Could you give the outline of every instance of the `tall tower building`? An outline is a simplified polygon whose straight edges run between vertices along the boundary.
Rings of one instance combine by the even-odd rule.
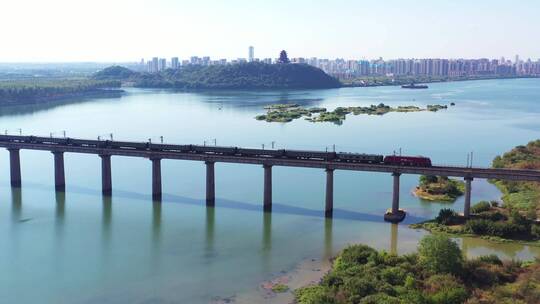
[[[178,57],[172,57],[171,60],[171,68],[174,69],[178,69],[179,67],[179,61]]]
[[[167,67],[166,60],[165,58],[161,58],[160,60],[159,58],[159,71],[164,71]]]
[[[158,66],[158,57],[153,57],[152,60],[151,69],[151,73],[157,73],[159,71]]]
[[[249,62],[253,62],[254,60],[254,48],[253,46],[249,46],[249,53],[248,60]]]

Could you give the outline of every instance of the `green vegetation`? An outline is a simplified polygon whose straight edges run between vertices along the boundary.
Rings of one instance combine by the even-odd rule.
[[[459,196],[463,195],[465,188],[464,182],[456,180],[443,176],[428,176],[422,175],[419,179],[419,184],[414,191],[415,195],[424,200],[433,201],[443,201],[452,202],[456,200]]]
[[[92,77],[97,80],[122,80],[127,79],[133,76],[137,75],[137,73],[127,68],[120,66],[113,66],[106,68],[94,74]]]
[[[274,285],[273,285],[271,290],[276,293],[281,293],[285,292],[289,290],[289,288],[288,286],[284,284],[279,283]]]
[[[538,219],[540,207],[540,184],[535,182],[496,181],[492,181],[503,193],[502,199],[504,203],[501,207],[497,201],[490,202],[482,201],[471,207],[471,218],[467,221],[450,209],[443,209],[434,220],[412,225],[413,228],[422,228],[434,232],[441,232],[455,234],[464,234],[482,237],[497,241],[513,241],[526,242],[531,245],[540,246],[540,223]],[[519,146],[501,156],[497,156],[493,162],[493,168],[533,169],[540,170],[540,139],[529,143],[525,146]],[[421,183],[426,182],[427,178],[421,178]]]
[[[317,89],[336,88],[342,86],[338,80],[328,75],[318,68],[303,64],[268,64],[256,62],[238,64],[203,66],[184,66],[177,70],[170,69],[157,73],[137,73],[121,67],[111,67],[95,74],[93,79],[110,79],[121,80],[125,83],[138,87],[149,88],[205,89]]]
[[[502,261],[496,256],[487,256],[465,261],[457,244],[446,236],[440,235],[431,235],[424,238],[419,244],[418,253],[399,256],[383,252],[379,252],[365,245],[353,245],[345,249],[335,260],[331,271],[325,275],[318,285],[304,287],[295,291],[296,301],[301,304],[364,304],[373,303],[420,304],[487,303],[491,304],[504,303],[538,303],[540,299],[540,262],[526,263],[511,261]]]
[[[34,79],[26,79],[11,81],[0,81],[0,105],[13,104],[28,104],[42,102],[59,100],[69,98],[106,95],[115,94],[119,94],[120,90],[109,90],[112,88],[119,88],[121,83],[117,81],[105,80],[93,80],[84,78],[76,79],[48,79],[38,78]]]
[[[381,104],[364,107],[359,106],[355,107],[338,107],[330,112],[325,108],[314,107],[312,108],[303,108],[296,104],[275,104],[263,107],[267,110],[267,114],[258,115],[254,118],[258,120],[263,120],[269,122],[289,122],[302,117],[311,122],[332,122],[336,124],[342,124],[345,119],[347,114],[353,113],[355,115],[359,115],[363,114],[368,115],[383,115],[390,112],[409,112],[432,111],[437,111],[441,109],[447,109],[447,105],[429,105],[425,110],[415,106],[398,106],[397,108],[393,108],[387,105],[380,103]],[[313,114],[319,114],[314,116]]]
[[[412,228],[422,228],[434,232],[479,236],[497,241],[523,241],[533,245],[540,246],[540,224],[533,220],[521,214],[518,210],[499,207],[497,202],[490,202],[482,201],[471,207],[471,218],[467,221],[461,216],[451,209],[442,209],[434,220],[411,225]]]
[[[504,193],[502,199],[506,208],[515,209],[531,217],[537,218],[540,213],[540,183],[536,182],[495,181],[491,181]],[[540,170],[540,139],[529,143],[525,146],[519,146],[506,153],[501,156],[497,156],[493,161],[493,168],[500,168],[531,169]]]

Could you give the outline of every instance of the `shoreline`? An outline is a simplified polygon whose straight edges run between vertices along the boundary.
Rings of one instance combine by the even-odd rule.
[[[480,239],[499,244],[516,244],[535,247],[540,247],[540,241],[534,241],[516,240],[497,237],[485,235],[480,235],[464,233],[455,233],[444,231],[439,231],[427,228],[423,225],[431,222],[432,224],[433,220],[430,220],[422,222],[407,225],[409,229],[420,229],[428,232],[432,234],[442,234],[447,235],[453,237],[465,237],[469,238]]]
[[[60,96],[50,97],[45,97],[39,96],[33,97],[29,100],[25,101],[6,101],[0,100],[0,106],[5,107],[12,107],[32,105],[37,105],[51,103],[60,102],[72,99],[75,100],[90,98],[112,98],[119,97],[127,91],[120,89],[100,89],[86,92],[69,93]]]
[[[507,77],[497,77],[475,78],[462,79],[460,78],[451,78],[443,80],[432,80],[417,82],[420,83],[442,83],[461,82],[470,81],[493,80],[497,80],[526,79],[540,79],[540,76],[516,76],[514,77],[511,76]],[[342,88],[370,87],[383,87],[387,86],[391,87],[400,86],[406,84],[410,84],[410,82],[397,82],[399,83],[385,84],[387,83],[375,84],[347,84],[343,83]]]

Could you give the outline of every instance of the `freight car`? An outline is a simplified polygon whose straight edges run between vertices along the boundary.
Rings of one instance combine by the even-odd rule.
[[[337,154],[337,160],[341,161],[342,162],[363,163],[378,164],[383,163],[383,159],[384,159],[383,155],[368,154],[352,153],[347,153],[341,152]]]
[[[384,159],[384,164],[388,165],[409,166],[427,167],[431,167],[432,165],[430,158],[425,157],[421,156],[399,156],[393,155],[391,156],[386,156]]]

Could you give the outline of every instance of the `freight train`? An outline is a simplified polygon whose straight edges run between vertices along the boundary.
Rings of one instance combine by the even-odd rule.
[[[402,166],[431,167],[432,165],[430,158],[419,156],[406,156],[394,155],[386,156],[373,154],[315,151],[278,149],[280,150],[253,149],[234,147],[209,146],[191,145],[174,145],[157,143],[145,142],[138,143],[107,140],[85,140],[69,138],[60,138],[28,136],[20,136],[0,135],[0,142],[58,145],[91,148],[131,150],[137,150],[178,153],[188,153],[214,155],[253,157],[276,158],[282,158],[304,160],[317,160],[353,163],[380,164]]]

